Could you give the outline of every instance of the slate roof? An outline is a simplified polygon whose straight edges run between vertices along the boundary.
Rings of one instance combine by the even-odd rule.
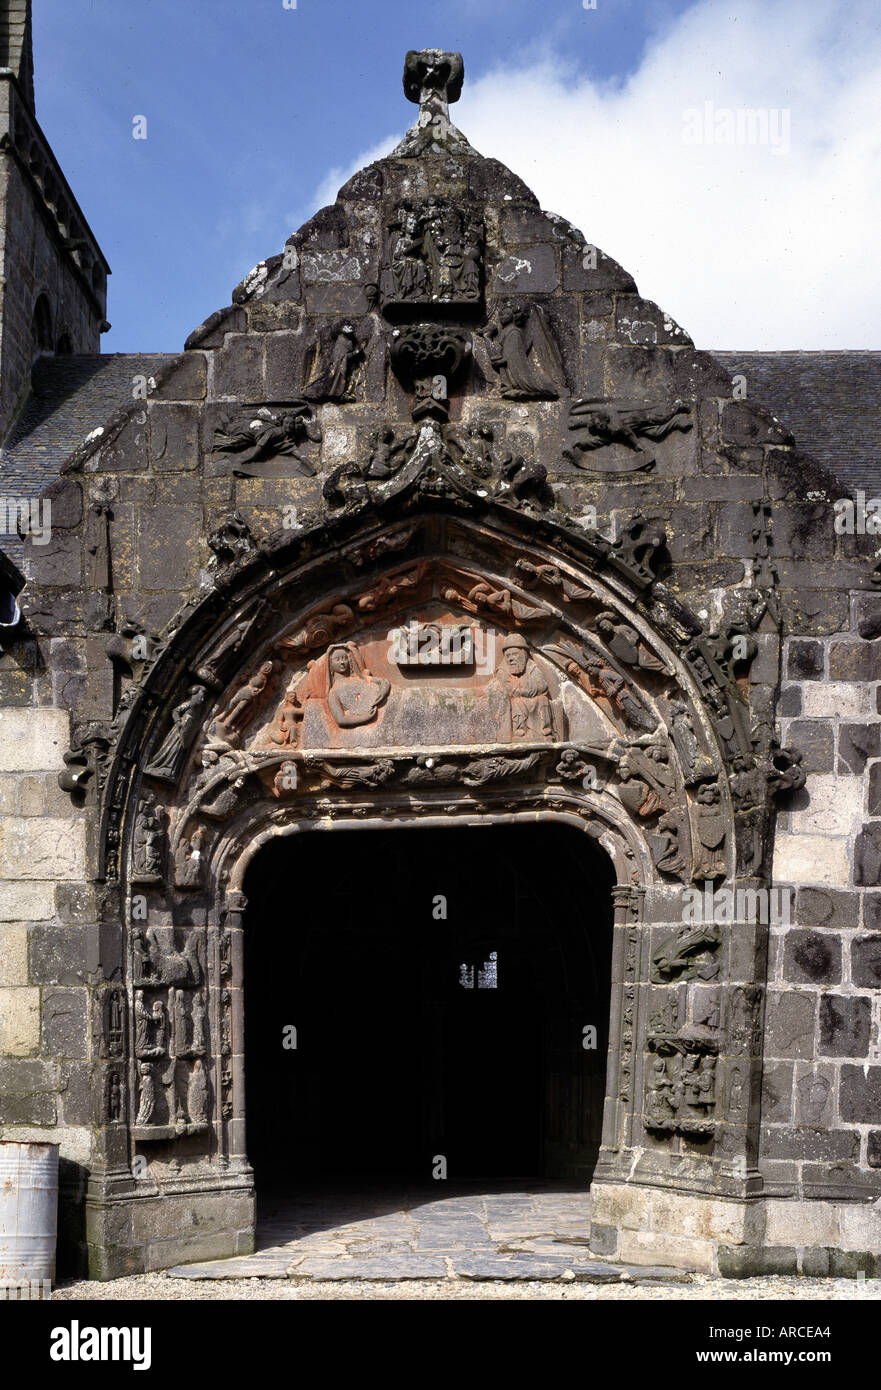
[[[97,427],[105,424],[115,411],[132,400],[132,379],[137,375],[153,376],[163,365],[175,360],[178,354],[115,354],[48,357],[38,360],[33,370],[31,395],[0,452],[0,497],[35,498],[47,484],[57,477],[68,456]],[[17,536],[0,536],[0,547],[12,562],[19,566],[23,547]]]
[[[0,454],[0,483],[4,492],[24,496],[33,495],[58,474],[64,461],[92,430],[103,425],[115,411],[132,400],[132,379],[137,375],[154,375],[166,363],[174,360],[177,354],[109,354],[89,356],[46,357],[38,361],[33,371],[33,391]]]
[[[881,496],[881,351],[829,351],[734,352],[718,351],[711,353],[731,375],[741,374],[746,377],[747,398],[767,407],[791,430],[801,449],[833,472],[852,490],[862,488],[871,496]]]

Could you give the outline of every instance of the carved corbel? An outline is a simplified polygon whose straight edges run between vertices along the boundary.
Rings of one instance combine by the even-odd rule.
[[[62,754],[65,769],[58,774],[58,785],[69,794],[77,805],[83,805],[89,796],[96,803],[100,797],[108,751],[111,745],[110,733],[103,723],[91,722],[75,729],[70,749]]]

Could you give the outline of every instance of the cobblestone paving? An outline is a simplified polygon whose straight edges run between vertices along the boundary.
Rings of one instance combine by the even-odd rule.
[[[140,1301],[419,1300],[649,1300],[722,1301],[881,1300],[881,1281],[770,1276],[730,1281],[671,1269],[614,1265],[590,1255],[588,1196],[559,1186],[530,1184],[528,1190],[487,1191],[446,1186],[441,1197],[436,1185],[430,1189],[362,1195],[313,1192],[264,1207],[258,1230],[258,1251],[252,1256],[209,1262],[106,1282],[71,1280],[53,1292],[53,1300]]]
[[[174,1277],[197,1279],[283,1278],[324,1281],[449,1279],[619,1282],[623,1276],[642,1280],[688,1281],[680,1271],[617,1266],[591,1255],[589,1248],[589,1200],[584,1190],[570,1191],[559,1186],[531,1184],[528,1190],[487,1191],[471,1188],[417,1190],[342,1196],[316,1192],[268,1206],[258,1227],[258,1251],[252,1256],[180,1266],[168,1272]]]

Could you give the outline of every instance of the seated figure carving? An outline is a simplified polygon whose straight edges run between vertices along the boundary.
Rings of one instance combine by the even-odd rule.
[[[564,736],[559,728],[560,716],[550,692],[547,681],[529,651],[527,641],[520,634],[510,634],[502,641],[502,656],[495,676],[489,687],[490,700],[496,719],[500,737],[527,740],[551,740]]]
[[[309,664],[309,686],[307,698],[321,701],[333,722],[341,729],[359,726],[371,722],[389,695],[390,683],[387,679],[373,677],[364,663],[360,653],[353,643],[335,644],[321,657]]]

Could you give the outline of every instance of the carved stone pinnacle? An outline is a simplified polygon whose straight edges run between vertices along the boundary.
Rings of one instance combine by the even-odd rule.
[[[403,78],[404,91],[407,99],[421,106],[430,101],[437,103],[439,98],[445,104],[459,101],[465,71],[461,54],[437,49],[427,49],[419,51],[409,51],[406,56]]]

